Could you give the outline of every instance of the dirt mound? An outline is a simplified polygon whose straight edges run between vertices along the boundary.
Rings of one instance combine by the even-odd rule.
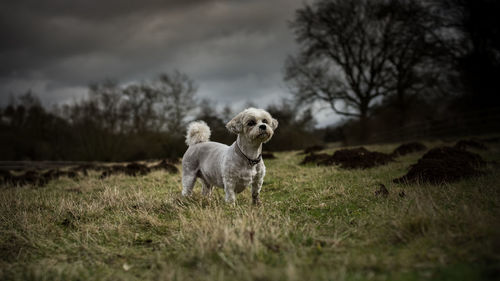
[[[339,150],[334,153],[332,157],[333,162],[340,165],[342,168],[351,169],[362,169],[369,168],[377,166],[384,165],[394,160],[392,155],[387,154],[378,152],[367,151],[364,147],[359,147],[361,148]]]
[[[72,171],[76,173],[80,172],[81,173],[85,176],[88,176],[88,171],[101,171],[106,170],[106,167],[99,165],[90,163],[88,164],[84,164],[71,168],[70,171]]]
[[[379,184],[379,188],[374,192],[375,196],[380,196],[385,197],[389,196],[389,192],[384,184]]]
[[[482,143],[478,141],[470,139],[471,140],[461,140],[456,143],[454,147],[461,150],[466,150],[467,148],[471,148],[481,150],[487,150],[487,147]]]
[[[306,147],[301,154],[308,154],[317,152],[325,149],[325,147],[321,145],[315,145],[307,147]]]
[[[326,161],[332,157],[333,156],[323,153],[318,154],[312,153],[308,155],[299,163],[302,164],[302,165],[312,163],[318,164],[322,162]]]
[[[38,186],[43,186],[47,184],[48,180],[41,176],[38,172],[34,171],[26,171],[24,174],[20,175],[16,175],[12,174],[8,171],[6,171],[8,172],[3,174],[3,183],[15,186],[21,186],[31,184]]]
[[[125,165],[114,165],[105,167],[99,178],[103,179],[115,174],[124,174],[129,176],[148,175],[151,171],[156,170],[164,170],[170,173],[177,173],[179,172],[176,166],[175,166],[168,160],[162,160],[161,162],[155,165],[150,166],[143,164],[135,162]]]
[[[151,169],[147,166],[143,164],[134,162],[126,165],[115,165],[108,167],[101,173],[100,178],[103,179],[110,176],[114,174],[124,174],[130,176],[145,175],[151,172]]]
[[[44,172],[29,170],[22,174],[12,173],[8,170],[0,169],[0,184],[3,184],[11,186],[19,186],[31,184],[41,187],[53,180],[55,180],[61,177],[75,178],[81,175],[88,176],[88,171],[102,171],[99,178],[103,179],[114,174],[124,174],[130,176],[146,175],[153,170],[164,170],[170,173],[177,173],[179,172],[176,166],[169,161],[164,160],[157,164],[150,166],[143,164],[134,162],[126,165],[121,165],[119,164],[110,166],[93,164],[83,164],[78,166],[74,166],[66,170],[50,169]]]
[[[335,151],[333,155],[323,154],[308,154],[300,164],[315,163],[318,165],[340,165],[341,168],[350,169],[364,169],[386,164],[389,162],[393,161],[393,156],[388,154],[377,152],[372,152],[367,150],[363,147],[358,148],[350,149],[344,149]]]
[[[75,178],[77,177],[77,173],[76,172],[72,170],[66,171],[61,171],[57,169],[52,169],[40,175],[42,177],[49,181],[57,179],[63,176],[65,176],[69,178]]]
[[[162,160],[159,164],[154,165],[150,167],[152,171],[153,170],[164,170],[170,173],[178,173],[178,171],[177,167],[170,163],[166,160]]]
[[[399,146],[394,150],[392,154],[395,156],[401,156],[412,153],[422,151],[427,149],[427,147],[421,143],[419,142],[408,142],[410,143],[406,143]]]
[[[407,174],[402,177],[392,180],[396,183],[413,182],[426,182],[434,184],[438,184],[456,181],[465,178],[479,175],[482,173],[477,168],[485,165],[485,161],[477,154],[451,147],[441,147],[432,149],[425,154],[417,163],[411,166]]]
[[[146,165],[134,162],[135,163],[131,163],[125,166],[125,174],[130,175],[128,176],[145,175],[151,172],[151,169],[147,166]]]
[[[35,185],[40,187],[44,186],[52,180],[58,179],[60,177],[65,176],[71,178],[77,177],[76,173],[72,171],[60,171],[56,169],[52,169],[42,173],[31,170],[25,172],[24,174],[18,175],[13,174],[9,171],[1,171],[2,181],[0,182],[13,186],[21,186],[30,184]]]

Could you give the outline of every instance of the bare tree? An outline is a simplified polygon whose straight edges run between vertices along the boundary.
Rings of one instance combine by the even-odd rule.
[[[130,125],[130,131],[139,134],[149,131],[157,131],[162,128],[159,119],[158,114],[155,110],[155,106],[158,102],[158,92],[147,83],[142,83],[140,84],[132,84],[123,89],[123,93],[127,101],[123,109],[122,108],[123,113],[128,113],[128,117]]]
[[[96,123],[102,126],[104,130],[114,133],[122,131],[125,121],[123,117],[122,119],[121,108],[124,104],[122,90],[116,81],[109,79],[103,81],[90,84],[89,87],[89,104],[94,103],[98,110],[93,114],[87,115],[91,118],[97,119]]]
[[[196,106],[195,95],[197,88],[193,80],[186,75],[178,71],[175,71],[170,74],[165,73],[160,75],[158,79],[155,81],[154,86],[162,102],[162,113],[163,111],[162,120],[164,121],[169,132],[173,134],[181,133],[184,131],[185,119],[188,115]]]
[[[415,1],[393,0],[321,0],[312,5],[306,5],[297,11],[295,19],[291,24],[300,47],[298,55],[289,57],[285,64],[285,79],[299,102],[324,101],[338,114],[359,118],[362,125],[362,132],[366,134],[366,122],[372,107],[382,96],[394,93],[404,97],[409,94],[418,93],[426,80],[423,74],[429,73],[425,66],[429,53],[427,32],[432,29],[432,23],[424,8]]]
[[[393,0],[381,4],[378,16],[391,22],[387,36],[391,39],[387,59],[387,78],[384,95],[393,97],[395,106],[399,112],[399,125],[403,126],[407,118],[406,114],[409,106],[414,102],[416,97],[426,94],[439,92],[444,70],[448,70],[448,61],[442,58],[447,52],[437,39],[436,31],[442,29],[442,23],[431,11],[431,7],[421,1],[405,0]]]

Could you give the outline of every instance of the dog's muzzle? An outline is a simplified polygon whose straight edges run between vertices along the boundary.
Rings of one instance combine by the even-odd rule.
[[[266,131],[264,131],[260,133],[257,135],[257,138],[266,138],[270,136],[270,134]]]

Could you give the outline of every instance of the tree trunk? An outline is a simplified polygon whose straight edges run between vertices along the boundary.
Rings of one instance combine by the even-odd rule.
[[[407,116],[407,111],[406,104],[404,98],[404,90],[400,89],[398,89],[397,96],[397,105],[399,113],[398,127],[401,128],[405,125]]]
[[[368,138],[369,134],[368,121],[368,103],[366,102],[362,102],[360,106],[360,129],[359,140],[362,142],[366,142]]]

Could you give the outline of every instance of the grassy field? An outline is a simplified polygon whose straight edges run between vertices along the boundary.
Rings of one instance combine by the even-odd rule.
[[[114,176],[100,181],[97,172],[76,180],[64,178],[51,182],[45,187],[0,188],[0,280],[318,280],[498,280],[500,276],[500,169],[494,164],[484,168],[485,176],[439,186],[425,184],[399,185],[392,183],[392,179],[402,176],[410,164],[415,163],[423,152],[398,158],[393,164],[365,170],[344,170],[334,167],[299,166],[301,156],[296,152],[276,153],[277,159],[265,161],[268,171],[261,194],[262,206],[252,207],[249,189],[239,195],[236,208],[224,203],[222,190],[215,190],[210,200],[201,196],[201,184],[196,185],[194,198],[181,199],[181,176],[158,171],[142,177]],[[500,146],[490,146],[489,151],[479,152],[486,160],[500,161]],[[388,197],[374,196],[379,183],[385,184],[390,193]],[[390,152],[396,145],[367,146],[371,150]],[[425,143],[432,147],[443,143]]]

